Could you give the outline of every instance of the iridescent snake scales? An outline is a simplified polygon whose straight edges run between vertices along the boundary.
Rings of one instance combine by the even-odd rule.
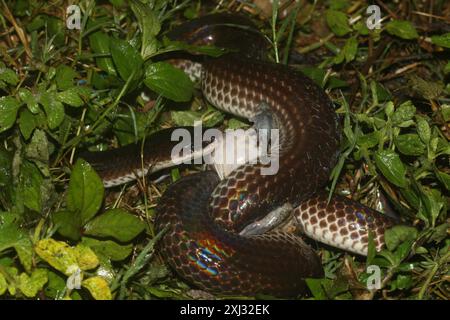
[[[262,53],[255,59],[255,53],[262,37],[252,30],[252,24],[240,17],[222,14],[204,17],[187,23],[170,34],[174,40],[188,36],[194,44],[211,43],[221,46],[229,46],[238,43],[246,48],[239,54],[230,54],[217,58],[204,59],[201,65],[178,60],[173,61],[196,77],[200,77],[203,96],[218,109],[256,122],[261,114],[270,116],[272,127],[279,129],[279,169],[276,174],[262,175],[260,169],[264,167],[261,163],[240,165],[221,181],[214,171],[205,171],[187,176],[169,186],[159,202],[155,224],[156,230],[169,229],[159,242],[159,251],[167,263],[185,280],[201,289],[224,295],[253,295],[258,293],[284,297],[295,296],[305,292],[305,277],[323,277],[321,262],[316,253],[297,236],[279,231],[272,231],[256,235],[240,234],[244,227],[283,206],[293,207],[293,218],[304,233],[312,238],[330,245],[362,255],[367,254],[369,230],[373,233],[377,250],[383,246],[385,229],[393,224],[391,220],[378,212],[343,197],[333,197],[328,204],[326,192],[322,191],[337,160],[340,135],[340,127],[331,102],[322,89],[308,78],[286,66],[260,60]],[[108,187],[120,184],[173,164],[170,160],[170,149],[176,144],[170,140],[170,130],[166,129],[146,139],[141,163],[141,143],[109,151],[86,154],[82,156],[93,165]],[[246,28],[238,28],[229,24],[239,24]]]

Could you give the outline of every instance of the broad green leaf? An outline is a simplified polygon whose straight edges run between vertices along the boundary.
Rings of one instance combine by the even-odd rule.
[[[341,63],[345,60],[346,64],[347,63],[351,61],[355,58],[357,51],[358,47],[358,43],[356,38],[354,37],[350,37],[346,42],[344,46],[340,51],[338,55],[335,57],[334,62],[337,64]]]
[[[378,253],[377,257],[373,259],[373,264],[383,267],[397,266],[400,262],[395,255],[391,252],[385,249],[384,249],[379,252]],[[380,258],[378,257],[382,257],[382,261]]]
[[[38,103],[38,101],[34,95],[28,89],[24,88],[19,88],[18,93],[20,100],[24,102],[27,106],[30,111],[34,114],[36,114],[40,111]]]
[[[450,175],[446,173],[441,171],[435,170],[435,173],[437,177],[445,187],[448,190],[450,190]]]
[[[402,243],[406,241],[413,240],[417,239],[418,232],[415,228],[407,226],[401,225],[397,225],[385,231],[385,240],[386,246],[391,252],[395,249]]]
[[[362,147],[369,149],[375,146],[379,143],[381,136],[381,135],[379,131],[373,131],[373,132],[363,135],[359,135],[357,138],[357,144]]]
[[[111,88],[114,88],[119,87],[123,85],[123,83],[120,79],[115,76],[103,73],[97,72],[93,72],[92,76],[91,81],[93,87],[100,90],[104,90],[106,89],[111,90]]]
[[[127,41],[119,39],[112,38],[110,41],[110,48],[113,60],[116,67],[121,78],[126,82],[133,74],[133,79],[139,79],[142,75],[143,60],[141,56],[134,47],[130,45]]]
[[[44,76],[46,80],[50,81],[51,79],[52,81],[56,74],[56,68],[52,66],[50,66],[46,71]]]
[[[450,48],[450,33],[446,33],[442,35],[435,35],[431,37],[431,41],[435,44],[441,46],[441,47]]]
[[[57,227],[57,232],[63,236],[70,239],[75,241],[80,239],[81,235],[81,226],[82,228],[81,219],[81,215],[77,212],[73,212],[65,210],[57,212],[53,215],[53,219],[54,223]]]
[[[44,289],[45,295],[47,297],[54,299],[61,299],[62,297],[62,292],[65,290],[66,286],[66,280],[58,273],[56,273],[50,270],[47,271],[48,280],[47,284]]]
[[[324,83],[324,79],[326,75],[326,71],[320,68],[309,66],[303,66],[298,68],[304,75],[311,79],[318,85],[322,87],[323,87]]]
[[[144,59],[147,57],[152,55],[157,49],[157,43],[156,37],[160,31],[161,27],[158,17],[154,10],[152,10],[150,6],[144,4],[140,1],[133,0],[129,3],[134,13],[137,18],[138,22],[142,35],[142,47],[141,52]]]
[[[328,279],[324,279],[306,278],[305,281],[308,287],[316,300],[328,300],[328,297],[322,285],[325,282],[330,282],[332,281]]]
[[[27,109],[25,108],[21,110],[19,117],[19,128],[25,140],[29,139],[34,129],[36,128],[37,124],[35,118],[32,113]]]
[[[359,33],[360,35],[367,36],[370,32],[365,22],[366,21],[358,21],[353,25],[353,29]]]
[[[77,75],[77,72],[76,72],[70,67],[66,65],[60,64],[56,69],[55,81],[59,90],[66,90],[74,86],[74,79]]]
[[[357,51],[358,47],[358,42],[356,38],[357,37],[352,37],[347,40],[343,50],[344,52],[345,60],[347,63],[353,61],[356,56]]]
[[[394,103],[391,101],[390,101],[385,104],[385,113],[388,118],[389,118],[393,115],[394,111]]]
[[[148,264],[148,268],[146,268],[146,274],[147,278],[150,283],[153,283],[160,279],[166,278],[170,273],[170,269],[169,268],[166,264],[159,262],[157,262],[155,258]]]
[[[368,124],[373,125],[378,129],[385,127],[386,121],[380,118],[376,117],[372,117],[366,114],[355,114],[356,119],[361,122],[364,122]]]
[[[44,130],[37,129],[34,133],[30,142],[26,147],[25,153],[28,159],[33,160],[38,160],[46,162],[49,160],[49,149],[47,136]]]
[[[14,248],[18,254],[21,263],[25,270],[30,271],[32,263],[32,244],[30,239],[27,233],[23,230],[19,228],[13,220],[7,221],[8,217],[12,217],[12,215],[5,213],[0,213],[0,252],[10,248]]]
[[[42,289],[44,285],[48,280],[47,274],[47,270],[43,269],[35,269],[32,273],[30,278],[26,273],[22,273],[19,277],[18,286],[21,291],[25,296],[30,298],[35,297],[38,291]]]
[[[400,135],[395,138],[395,144],[399,151],[404,154],[406,155],[417,156],[422,155],[425,151],[425,144],[423,143],[418,135],[413,133],[409,133],[411,134],[406,134]]]
[[[428,144],[430,140],[431,136],[431,130],[429,125],[427,121],[422,117],[417,117],[417,131],[419,135],[419,136],[423,143]]]
[[[326,13],[326,21],[328,25],[332,32],[338,36],[343,36],[352,31],[352,30],[349,25],[348,21],[348,17],[342,12],[334,10],[327,10]]]
[[[112,299],[112,295],[109,287],[107,281],[102,277],[96,276],[83,280],[82,285],[90,292],[94,299],[99,300],[110,300]]]
[[[45,19],[46,17],[45,31],[50,39],[52,39],[52,43],[59,48],[65,45],[65,30],[69,31],[66,27],[64,19],[50,15],[46,15]]]
[[[444,223],[434,228],[431,236],[428,241],[429,242],[433,241],[437,243],[447,238],[447,231],[450,227],[450,223]]]
[[[159,94],[174,101],[179,102],[189,101],[193,95],[194,86],[192,82],[186,74],[181,70],[165,62],[158,62],[147,65],[144,83],[147,87]]]
[[[397,153],[390,150],[383,150],[375,153],[375,162],[378,168],[386,178],[392,183],[400,187],[404,188],[407,186],[406,173],[406,168],[400,159]]]
[[[127,258],[131,253],[133,249],[133,244],[124,245],[120,245],[114,241],[108,240],[98,240],[93,238],[83,237],[81,243],[91,248],[97,255],[101,256],[105,256],[113,261],[121,261]]]
[[[99,210],[103,200],[104,189],[102,181],[96,173],[88,163],[82,159],[78,159],[72,171],[70,179],[67,197],[67,207],[70,211],[79,213],[81,216],[81,221],[83,225],[92,218]]]
[[[445,203],[446,203],[439,190],[436,189],[422,188],[420,195],[420,198],[422,206],[419,207],[418,217],[425,221],[428,225],[428,222],[432,227],[434,224],[441,211],[444,207]]]
[[[39,101],[44,108],[47,118],[48,125],[50,129],[54,129],[58,127],[64,119],[65,113],[63,104],[56,99],[55,92],[42,92]]]
[[[63,103],[67,104],[73,107],[79,107],[84,105],[84,101],[83,100],[80,96],[76,87],[72,87],[62,92],[59,92],[57,95],[58,100]]]
[[[400,105],[394,113],[392,117],[392,120],[394,124],[399,124],[409,120],[413,119],[414,116],[416,112],[416,108],[415,107],[412,103],[411,101],[406,101]]]
[[[9,96],[3,96],[5,97],[0,97],[0,133],[12,127],[15,122],[17,115],[18,110],[20,106],[19,102],[14,98]]]
[[[40,172],[34,164],[28,161],[23,161],[20,170],[19,184],[19,188],[18,193],[20,193],[23,198],[23,202],[26,207],[37,212],[41,212],[43,202],[42,196],[44,191],[43,186],[43,182],[44,180]]]
[[[402,195],[413,208],[418,209],[419,209],[420,205],[420,199],[416,192],[412,189],[401,189],[399,190]]]
[[[111,209],[98,216],[85,225],[83,234],[100,237],[111,237],[123,242],[127,242],[131,240],[144,230],[145,226],[141,220],[135,216],[121,209]]]
[[[416,262],[413,263],[409,262],[405,262],[401,264],[400,263],[398,270],[402,272],[409,272],[417,268],[418,267],[418,263]],[[420,249],[425,249],[425,253],[426,251],[426,249],[422,247],[417,247],[419,248],[416,248],[415,252],[418,253],[422,250]]]
[[[389,90],[384,86],[378,82],[373,81],[374,84],[375,82],[375,86],[374,90],[377,96],[378,101],[381,102],[386,102],[392,99],[392,96]]]
[[[110,37],[104,33],[99,31],[94,33],[89,36],[89,41],[92,51],[97,54],[102,55],[107,55],[111,54],[110,45]],[[96,57],[96,62],[99,68],[106,72],[110,75],[117,75],[115,67],[112,58],[108,57],[102,57]]]
[[[43,14],[39,14],[29,22],[26,26],[27,31],[35,31],[40,29],[41,28],[45,27],[46,22],[45,17]]]
[[[402,261],[407,258],[409,254],[411,251],[415,238],[413,239],[408,239],[404,241],[400,244],[398,246],[394,253],[398,261]]]
[[[326,82],[324,81],[327,74],[327,72],[320,68],[308,66],[299,66],[298,69],[306,76],[314,81],[318,85],[323,88],[325,87],[332,89],[336,88],[345,87],[349,85],[344,81],[334,76],[327,77]]]
[[[413,280],[410,275],[408,275],[398,274],[396,278],[392,281],[390,283],[391,290],[402,290],[409,289],[413,284],[414,283]]]
[[[3,81],[11,85],[16,85],[19,81],[19,79],[17,75],[13,70],[8,68],[0,67],[0,81]]]
[[[418,33],[413,25],[410,21],[400,20],[393,20],[389,22],[388,22],[386,26],[386,31],[391,34],[400,38],[409,40],[410,39],[415,39],[419,37]]]

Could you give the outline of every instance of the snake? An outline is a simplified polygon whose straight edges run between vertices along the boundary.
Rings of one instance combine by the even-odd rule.
[[[224,13],[209,15],[188,21],[173,29],[167,36],[174,41],[184,41],[192,45],[212,45],[229,49],[228,53],[215,58],[189,54],[189,59],[174,57],[170,62],[186,71],[193,80],[199,80],[202,96],[216,108],[230,114],[256,123],[258,117],[269,118],[269,127],[279,131],[278,153],[279,167],[275,174],[261,174],[268,164],[256,163],[245,163],[236,167],[224,177],[220,177],[214,170],[207,170],[187,175],[170,184],[158,202],[154,224],[156,232],[165,231],[157,246],[161,257],[183,280],[201,290],[226,296],[253,296],[261,294],[277,297],[296,297],[308,293],[307,278],[323,278],[324,274],[321,260],[316,251],[303,240],[303,234],[312,239],[358,255],[367,255],[370,235],[377,251],[384,247],[384,232],[396,223],[392,218],[343,196],[333,195],[330,199],[325,188],[339,156],[341,129],[340,121],[329,98],[322,88],[305,75],[289,66],[269,61],[263,44],[267,42],[252,21],[244,16]],[[113,187],[175,165],[170,150],[177,144],[170,139],[174,128],[161,130],[146,138],[145,142],[132,144],[110,150],[84,153],[82,157],[89,162],[103,180],[105,187]],[[258,233],[244,233],[244,228],[287,205],[290,218],[302,234],[286,232],[278,228]],[[200,156],[193,151],[188,157],[193,158]],[[201,147],[207,149],[211,144],[207,143]],[[184,128],[192,134],[193,128]]]

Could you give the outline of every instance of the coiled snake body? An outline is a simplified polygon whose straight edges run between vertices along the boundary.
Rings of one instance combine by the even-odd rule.
[[[333,197],[329,203],[325,192],[321,191],[327,182],[338,155],[340,129],[332,104],[324,92],[308,78],[286,66],[244,57],[238,57],[234,54],[207,60],[201,64],[201,87],[204,97],[217,108],[247,119],[255,119],[261,113],[269,114],[280,133],[279,170],[275,175],[261,175],[262,164],[243,164],[221,181],[215,172],[206,171],[184,177],[170,186],[160,200],[155,223],[156,230],[168,229],[159,244],[159,250],[166,262],[185,280],[204,290],[225,295],[253,295],[258,293],[284,297],[295,296],[306,291],[305,278],[323,276],[321,263],[316,253],[297,236],[275,231],[257,235],[245,235],[239,234],[248,224],[286,204],[294,206],[293,217],[305,234],[327,244],[363,255],[367,253],[369,229],[373,233],[377,250],[383,246],[384,230],[393,224],[390,219],[369,208],[342,197]],[[140,144],[100,153],[89,153],[84,156],[97,170],[107,186],[117,185],[160,168],[169,165],[170,148],[174,144],[168,140],[170,131],[165,130],[149,138],[144,147],[144,171],[140,159]],[[190,33],[215,42],[214,36],[224,31],[219,27],[222,22],[229,37],[242,37],[237,30],[230,33],[229,24],[238,19],[228,15],[219,15],[194,21],[183,27],[183,34]]]

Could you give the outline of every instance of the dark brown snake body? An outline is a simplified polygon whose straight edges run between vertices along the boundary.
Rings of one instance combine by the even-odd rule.
[[[252,119],[262,111],[269,113],[280,133],[279,170],[275,175],[261,175],[262,164],[242,165],[221,181],[214,172],[208,171],[184,177],[170,186],[159,202],[155,224],[156,231],[168,229],[159,244],[159,249],[166,262],[184,279],[202,289],[226,295],[253,295],[258,293],[285,297],[294,296],[305,292],[305,278],[323,276],[320,260],[314,251],[298,237],[287,233],[271,232],[260,235],[244,236],[238,234],[245,226],[286,203],[294,206],[294,218],[304,233],[319,241],[360,254],[367,254],[369,229],[373,233],[377,250],[384,245],[384,230],[393,224],[392,220],[369,208],[342,197],[334,197],[327,204],[327,193],[322,191],[336,162],[339,147],[340,129],[332,104],[324,92],[308,78],[286,66],[233,55],[204,61],[201,71],[201,87],[204,97],[217,108],[241,117]],[[90,153],[84,157],[95,167],[107,186],[120,184],[157,169],[150,167],[164,160],[174,143],[169,141],[167,132],[161,132],[147,139],[143,155],[143,167],[139,157],[140,146],[136,145],[101,153]],[[269,110],[261,110],[261,106],[268,106]],[[204,22],[196,24],[204,27]]]

